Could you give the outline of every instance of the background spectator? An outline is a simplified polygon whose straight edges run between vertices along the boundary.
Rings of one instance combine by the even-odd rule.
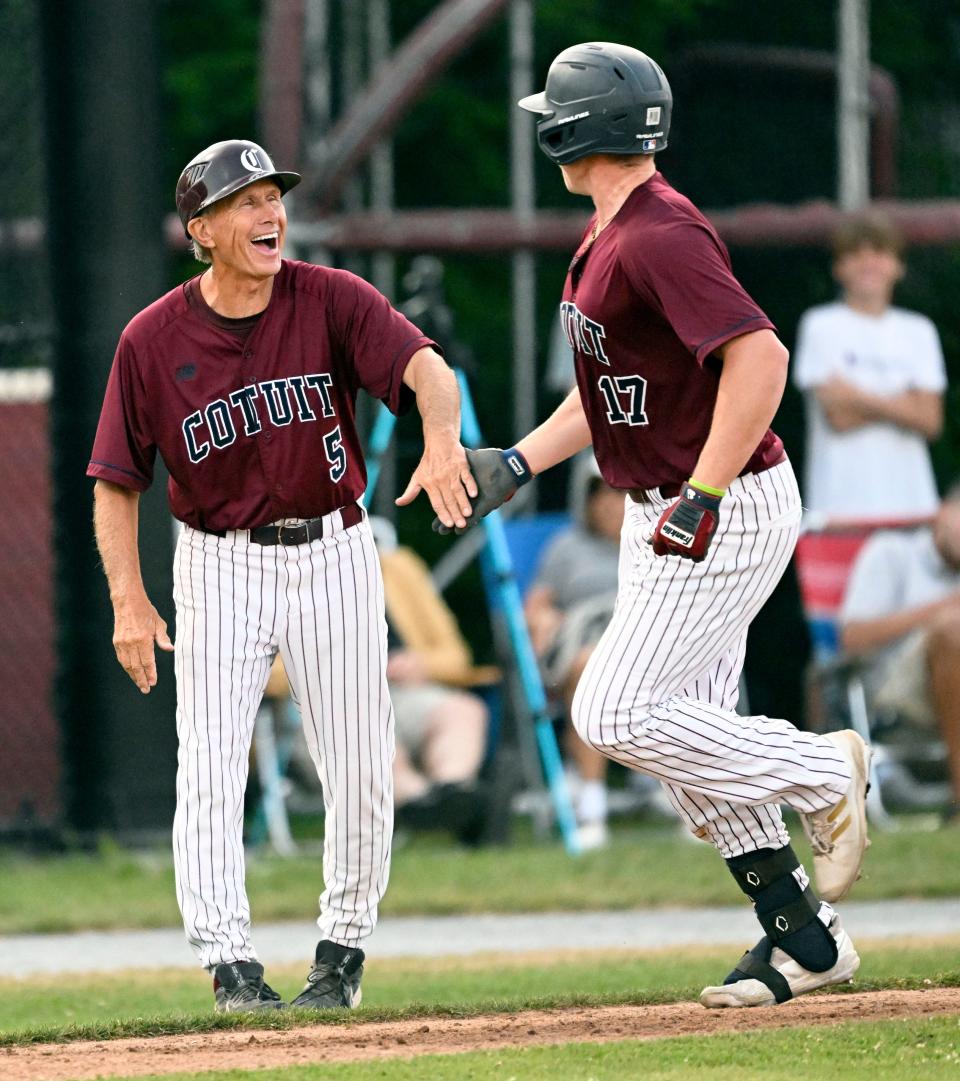
[[[921,314],[890,306],[895,286],[904,274],[900,239],[890,224],[878,215],[852,217],[835,236],[833,273],[842,290],[841,300],[809,309],[801,319],[796,350],[795,382],[807,398],[808,431],[804,502],[809,510],[831,519],[880,520],[923,518],[933,514],[937,506],[937,492],[927,444],[941,433],[946,376],[938,334],[932,322]]]
[[[960,824],[960,604],[960,485],[955,485],[942,503],[931,527],[914,531],[877,531],[862,549],[853,568],[841,613],[841,641],[846,652],[864,655],[868,662],[865,679],[874,708],[904,718],[923,728],[939,730],[947,746],[953,801],[947,818]]]
[[[470,650],[453,615],[435,587],[426,564],[410,549],[397,545],[395,530],[387,520],[374,518],[372,523],[383,575],[390,646],[387,674],[396,718],[396,755],[394,765],[396,824],[413,829],[448,827],[462,842],[477,843],[486,818],[486,798],[478,779],[486,748],[489,716],[484,700],[466,689],[500,679],[497,668],[473,666]]]
[[[547,547],[525,602],[525,610],[535,651],[542,661],[547,686],[561,698],[567,718],[576,686],[591,653],[610,619],[616,595],[620,535],[624,513],[624,493],[609,487],[600,476],[592,453],[576,462],[571,481],[571,509],[576,523],[555,537]],[[582,847],[591,849],[607,842],[607,759],[580,740],[569,724],[566,730],[567,752],[576,770],[575,803]]]

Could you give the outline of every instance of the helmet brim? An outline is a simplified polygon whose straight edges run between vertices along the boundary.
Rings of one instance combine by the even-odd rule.
[[[284,195],[301,182],[302,175],[294,172],[275,172],[265,176],[261,179],[274,179],[278,181],[281,191]]]
[[[199,209],[204,209],[216,202],[259,181],[271,180],[276,181],[281,190],[281,194],[285,195],[302,180],[301,175],[293,172],[271,171],[264,171],[257,173],[252,173],[247,177],[232,181],[216,192],[210,194]]]
[[[281,195],[285,195],[303,179],[299,173],[283,171],[255,173],[239,182],[234,181],[226,185],[218,191],[210,194],[193,213],[184,225],[184,230],[189,239],[190,233],[186,226],[190,221],[197,217],[214,204],[254,183],[265,180],[274,180],[280,188]]]
[[[542,92],[521,98],[517,103],[519,107],[529,112],[541,115],[552,115],[555,111],[555,106],[548,100],[545,92]]]

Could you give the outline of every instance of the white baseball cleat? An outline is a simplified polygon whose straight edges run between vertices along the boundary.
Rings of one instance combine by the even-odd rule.
[[[604,848],[609,842],[609,830],[606,821],[593,821],[583,823],[577,827],[576,835],[581,851],[585,852]]]
[[[832,985],[849,982],[859,968],[860,960],[851,940],[840,924],[839,917],[833,914],[828,930],[837,942],[838,956],[834,967],[822,972],[813,972],[805,969],[782,950],[772,946],[765,937],[758,946],[744,955],[732,975],[742,974],[743,978],[718,986],[706,987],[700,994],[700,1003],[708,1008],[739,1008],[775,1005],[794,997]]]
[[[824,735],[842,752],[851,767],[852,779],[849,788],[841,800],[832,806],[810,814],[801,814],[801,822],[812,847],[814,877],[821,900],[834,902],[844,898],[859,877],[865,851],[870,843],[867,833],[866,802],[871,751],[860,735],[850,729]]]

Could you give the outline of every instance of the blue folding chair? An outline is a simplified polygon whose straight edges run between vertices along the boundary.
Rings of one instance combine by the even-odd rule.
[[[568,528],[572,522],[568,512],[545,512],[529,518],[505,520],[504,533],[511,557],[514,578],[521,596],[525,596],[536,575],[543,551],[556,534]]]

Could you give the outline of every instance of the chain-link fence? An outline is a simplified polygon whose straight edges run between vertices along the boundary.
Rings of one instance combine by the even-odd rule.
[[[60,812],[60,739],[52,707],[55,640],[49,422],[50,305],[43,236],[45,178],[44,173],[42,107],[43,96],[37,4],[31,0],[5,0],[0,6],[0,124],[6,150],[0,157],[0,189],[4,194],[0,216],[0,506],[0,795],[0,835],[49,827],[58,820]]]
[[[59,809],[59,735],[52,709],[54,651],[53,564],[48,419],[49,375],[43,368],[0,371],[0,505],[5,509],[0,516],[0,606],[5,614],[0,621],[0,830],[28,832],[56,821]]]
[[[42,114],[43,91],[37,4],[31,0],[5,0],[0,6],[0,126],[4,139],[4,152],[0,157],[0,189],[3,193],[0,219],[0,367],[36,367],[48,364],[50,335],[49,294],[42,239],[45,183]]]

